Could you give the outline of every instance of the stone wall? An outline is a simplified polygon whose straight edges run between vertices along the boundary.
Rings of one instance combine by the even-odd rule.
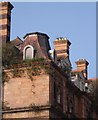
[[[49,105],[49,75],[44,72],[44,69],[40,74],[40,75],[33,76],[32,79],[25,73],[27,73],[25,69],[23,70],[26,72],[22,73],[21,77],[13,77],[13,73],[9,70],[6,71],[6,72],[9,77],[9,79],[8,80],[4,82],[4,112],[3,118],[23,118],[43,116],[48,116],[48,110],[46,108],[38,112],[31,110],[33,111],[28,111],[32,108],[36,107],[44,107]],[[24,112],[21,112],[21,109],[24,109]],[[15,111],[17,112],[12,112]],[[18,109],[18,113],[17,111]]]
[[[25,112],[26,111],[21,112],[11,113],[5,113],[3,118],[8,120],[9,119],[13,118],[13,119],[17,118],[20,119],[18,118],[24,119],[22,118],[26,119],[27,117],[27,120],[29,119],[33,119],[36,118],[34,119],[38,118],[42,119],[40,118],[45,119],[47,119],[48,120],[49,116],[49,111],[47,110],[42,110],[44,111],[35,112],[31,111]]]

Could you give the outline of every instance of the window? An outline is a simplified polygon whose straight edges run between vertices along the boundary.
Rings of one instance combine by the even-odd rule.
[[[32,55],[31,57],[32,52],[32,48],[31,47],[27,47],[25,51],[25,58],[28,59],[32,59]]]
[[[60,105],[61,101],[60,98],[61,100],[61,96],[60,92],[61,94],[60,90],[60,86],[58,86],[57,91],[57,101]]]
[[[34,56],[34,48],[30,45],[28,45],[24,47],[23,52],[23,60],[28,59],[32,59]]]
[[[87,120],[91,120],[93,118],[93,114],[91,113],[93,113],[92,108],[93,106],[88,102],[87,101],[85,106],[86,112],[85,110],[86,114],[85,112]]]
[[[73,100],[74,102],[73,97],[69,96],[67,96],[67,103],[66,108],[66,112],[70,114],[71,113],[73,113],[74,109],[73,111],[74,107]]]
[[[58,86],[54,81],[54,98],[57,103],[61,104],[61,92],[59,84]]]

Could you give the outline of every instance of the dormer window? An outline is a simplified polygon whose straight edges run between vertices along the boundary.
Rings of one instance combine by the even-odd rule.
[[[24,47],[23,52],[23,60],[28,59],[32,59],[34,56],[34,48],[30,45],[28,45]]]

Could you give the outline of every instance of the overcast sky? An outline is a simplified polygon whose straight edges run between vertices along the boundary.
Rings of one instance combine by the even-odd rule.
[[[12,14],[11,33],[11,39],[15,39],[18,35],[23,41],[23,37],[24,37],[26,33],[33,32],[40,32],[45,33],[50,37],[49,42],[50,40],[51,47],[53,50],[53,41],[58,37],[67,37],[70,41],[72,43],[70,47],[70,58],[72,65],[73,69],[75,69],[76,68],[75,61],[79,60],[77,59],[85,58],[89,62],[88,71],[89,77],[96,77],[96,3],[94,2],[68,2],[52,2],[47,3],[43,2],[36,2],[38,3],[32,2],[13,2],[14,9],[12,10]]]

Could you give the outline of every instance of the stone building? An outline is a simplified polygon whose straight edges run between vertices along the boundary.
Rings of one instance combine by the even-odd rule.
[[[89,65],[88,61],[84,59],[80,59],[76,62],[77,68],[74,70],[72,70],[70,58],[70,48],[71,42],[66,38],[61,37],[56,39],[54,42],[54,50],[51,50],[49,43],[49,36],[43,33],[35,32],[26,34],[23,41],[18,37],[10,42],[10,29],[11,11],[13,7],[10,2],[0,2],[1,7],[0,10],[0,14],[4,17],[0,17],[0,24],[2,28],[0,31],[2,32],[0,36],[1,38],[0,40],[5,44],[8,42],[12,43],[15,47],[19,49],[20,53],[22,53],[22,59],[24,60],[33,59],[29,64],[25,64],[19,65],[14,68],[7,69],[5,68],[3,72],[4,74],[4,79],[2,83],[3,88],[2,97],[2,119],[7,120],[12,120],[16,119],[20,120],[24,119],[29,120],[35,120],[42,119],[52,120],[56,119],[57,120],[80,119],[84,118],[88,120],[93,119],[98,119],[98,113],[96,108],[95,99],[95,92],[96,88],[93,87],[93,83],[92,81],[97,79],[88,78],[87,66]]]

